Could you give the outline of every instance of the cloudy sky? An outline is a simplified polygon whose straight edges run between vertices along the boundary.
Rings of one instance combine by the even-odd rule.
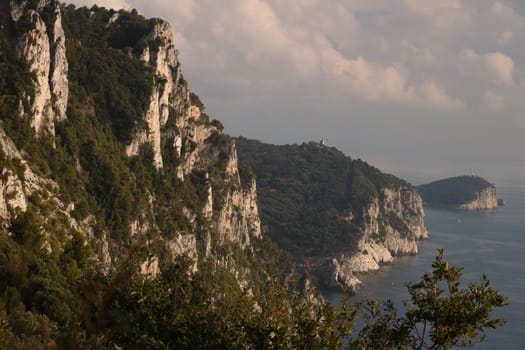
[[[445,176],[475,173],[497,183],[512,179],[525,179],[525,4],[524,0],[292,0],[73,0],[76,5],[135,8],[147,17],[161,17],[171,23],[180,53],[183,71],[192,88],[203,100],[208,114],[224,122],[226,132],[277,144],[295,143],[326,138],[329,143],[355,158],[361,158],[384,170],[404,177],[416,183]]]

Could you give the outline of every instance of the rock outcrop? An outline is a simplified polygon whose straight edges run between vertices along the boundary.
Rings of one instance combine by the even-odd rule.
[[[21,97],[29,101],[29,110],[22,111],[24,115],[30,119],[31,125],[39,136],[45,133],[54,136],[55,130],[54,121],[63,121],[66,117],[67,104],[69,91],[68,80],[68,65],[66,56],[65,39],[62,23],[60,5],[57,1],[48,0],[39,2],[33,7],[29,1],[18,1],[10,0],[11,19],[17,27],[22,28],[23,32],[18,39],[18,50],[21,57],[25,60],[35,77],[33,89],[35,95]],[[47,18],[43,18],[45,11]]]
[[[476,198],[470,201],[471,202],[464,203],[458,206],[458,209],[471,211],[496,209],[498,206],[498,201],[496,193],[496,188],[491,186],[480,191],[475,193]]]
[[[148,143],[152,144],[154,155],[154,164],[156,168],[162,168],[163,164],[162,155],[162,141],[168,137],[162,131],[171,115],[175,120],[177,131],[183,133],[175,135],[171,141],[180,158],[182,147],[182,139],[193,131],[192,136],[203,138],[201,130],[195,130],[194,126],[189,125],[189,120],[197,120],[201,114],[194,112],[195,106],[190,105],[189,89],[182,76],[178,54],[173,42],[173,35],[169,24],[161,20],[152,20],[152,30],[147,36],[141,39],[141,44],[145,47],[140,54],[140,59],[154,68],[156,78],[153,87],[148,110],[144,117],[147,127],[143,130],[137,130],[132,142],[127,146],[126,151],[129,156],[136,155],[143,144]],[[153,42],[163,43],[161,45],[149,46]],[[112,20],[108,25],[115,23],[119,18]]]
[[[43,222],[61,221],[67,223],[68,227],[81,233],[88,239],[94,238],[94,228],[96,221],[94,217],[90,215],[80,221],[72,217],[71,213],[75,207],[73,202],[68,203],[61,198],[59,186],[56,182],[37,174],[32,168],[31,164],[26,160],[2,128],[0,128],[0,152],[2,156],[4,165],[0,174],[0,227],[6,228],[9,222],[26,212],[30,203],[38,202],[40,206],[46,208],[42,218]]]
[[[237,242],[244,248],[250,246],[251,242],[251,238],[261,238],[261,233],[260,220],[258,212],[256,189],[256,183],[253,178],[248,188],[242,191],[232,191],[227,193],[224,204],[218,215],[217,225],[217,229],[220,234],[220,240],[225,241]]]
[[[321,283],[330,288],[339,287],[356,289],[361,283],[354,273],[360,273],[378,270],[382,264],[393,262],[395,256],[418,254],[418,241],[428,238],[428,232],[424,224],[424,212],[422,199],[413,188],[384,188],[379,198],[374,198],[368,207],[364,209],[363,235],[358,244],[358,252],[347,256],[343,254],[339,257],[331,259],[326,263],[332,266],[323,270]]]
[[[142,144],[147,143],[152,144],[154,166],[158,169],[163,168],[163,147],[172,148],[180,164],[177,169],[177,176],[183,181],[194,172],[205,173],[208,195],[204,205],[202,214],[211,221],[210,229],[200,233],[204,238],[205,255],[210,255],[212,230],[217,234],[217,243],[233,242],[244,248],[250,247],[251,238],[260,238],[261,234],[255,186],[255,180],[243,188],[240,181],[235,143],[225,135],[202,114],[199,107],[191,104],[190,91],[181,71],[178,54],[173,42],[173,36],[169,23],[156,19],[151,21],[153,30],[138,43],[145,47],[139,55],[141,60],[155,69],[155,80],[149,108],[144,117],[147,127],[143,130],[137,130],[132,142],[125,148],[129,156],[136,155]],[[178,240],[171,250],[175,253],[184,253],[196,259],[198,257],[196,239]],[[220,168],[220,173],[210,177],[211,170]],[[213,138],[220,138],[223,143],[219,145],[213,142]],[[213,201],[216,196],[221,196],[222,201]],[[173,122],[167,127],[170,118]],[[195,213],[188,213],[192,218]],[[181,244],[188,241],[192,244]],[[157,45],[147,45],[153,42]]]
[[[0,151],[6,164],[2,167],[0,178],[0,220],[6,222],[14,218],[20,213],[24,213],[27,209],[29,198],[33,193],[46,191],[46,188],[56,188],[56,184],[49,180],[45,180],[34,173],[11,140],[0,127]]]

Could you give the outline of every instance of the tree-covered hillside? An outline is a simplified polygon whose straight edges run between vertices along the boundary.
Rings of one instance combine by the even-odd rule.
[[[373,198],[380,197],[382,188],[391,187],[397,188],[409,186],[406,182],[391,175],[385,174],[361,160],[352,160],[337,149],[312,142],[299,145],[288,145],[278,146],[240,137],[236,141],[240,161],[249,165],[256,174],[262,221],[267,227],[268,235],[282,247],[290,251],[297,256],[310,256],[333,255],[354,250],[355,246],[362,235],[361,223],[363,211]],[[352,214],[353,220],[344,219]]]

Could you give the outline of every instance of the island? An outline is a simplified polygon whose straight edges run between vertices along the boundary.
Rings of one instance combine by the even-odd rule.
[[[496,209],[498,206],[498,202],[495,185],[480,176],[472,175],[460,176],[443,179],[419,186],[417,188],[425,204],[429,206],[453,208],[471,211]]]

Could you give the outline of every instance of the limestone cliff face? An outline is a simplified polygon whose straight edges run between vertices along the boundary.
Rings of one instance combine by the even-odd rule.
[[[215,258],[219,247],[232,244],[249,251],[253,239],[261,238],[260,221],[258,211],[255,179],[242,184],[237,162],[235,142],[225,135],[219,122],[211,122],[198,106],[192,105],[189,87],[182,74],[172,32],[168,23],[158,19],[144,20],[151,31],[136,42],[134,56],[153,69],[152,92],[142,123],[138,123],[132,131],[132,141],[121,146],[129,158],[137,157],[143,145],[150,145],[153,152],[153,165],[161,177],[168,161],[174,174],[182,182],[202,179],[206,198],[200,197],[191,203],[184,203],[174,192],[172,202],[176,202],[188,224],[181,228],[174,228],[169,232],[160,232],[154,209],[164,206],[150,189],[145,189],[145,209],[132,220],[125,238],[132,244],[145,244],[145,249],[162,244],[172,257],[184,255],[193,261],[192,271],[197,270],[199,259]],[[13,1],[9,1],[9,13],[0,15],[2,22],[11,21],[16,30],[11,34],[17,42],[18,53],[27,63],[29,69],[34,75],[34,96],[21,96],[21,117],[28,118],[37,135],[55,135],[55,123],[65,119],[68,106],[68,66],[60,5],[56,0]],[[0,170],[0,220],[7,225],[9,221],[27,210],[30,201],[38,202],[41,196],[53,214],[41,212],[44,221],[53,216],[64,220],[67,226],[81,233],[96,246],[99,261],[109,267],[122,255],[121,242],[110,241],[111,231],[94,232],[98,221],[91,212],[82,219],[75,219],[71,213],[75,211],[75,204],[61,199],[59,187],[56,183],[32,171],[31,166],[0,126],[0,144],[8,163],[13,165]],[[150,254],[142,266],[143,274],[153,276],[159,273],[162,263],[159,256]],[[119,23],[121,12],[112,13],[105,25],[106,30]],[[75,155],[70,157],[77,165],[77,174],[88,176],[89,169],[83,169]],[[242,269],[236,271],[242,283]],[[232,259],[222,259],[233,267]],[[149,241],[152,234],[160,241]],[[87,112],[95,115],[96,107]],[[1,10],[8,5],[2,2]]]
[[[498,206],[498,202],[496,192],[496,187],[490,186],[480,191],[475,193],[475,199],[469,202],[459,205],[457,209],[473,211],[480,210],[487,210],[496,209]]]
[[[354,276],[354,272],[365,272],[379,269],[382,264],[392,262],[395,256],[418,254],[418,248],[417,241],[428,238],[428,232],[424,225],[424,213],[422,200],[418,193],[412,188],[384,188],[380,196],[373,199],[363,211],[363,223],[362,227],[363,235],[358,244],[358,252],[348,256],[343,255],[337,258],[333,258],[329,263],[331,267],[325,269],[324,284],[329,287],[346,287],[355,288],[360,285],[360,281]]]
[[[148,142],[152,145],[154,153],[154,166],[161,169],[163,165],[161,146],[162,140],[168,135],[163,135],[162,130],[168,121],[171,112],[173,118],[176,118],[177,133],[182,131],[185,135],[179,134],[171,138],[172,146],[177,149],[177,154],[181,157],[182,143],[182,137],[188,136],[189,132],[186,128],[190,119],[198,119],[200,113],[194,112],[190,105],[188,86],[184,80],[182,75],[178,58],[178,53],[173,43],[173,35],[169,24],[161,20],[153,20],[153,28],[150,34],[141,40],[146,45],[140,56],[141,60],[154,68],[156,77],[153,87],[149,108],[144,118],[148,128],[144,130],[137,130],[134,139],[126,149],[128,155],[136,155],[141,145]],[[148,44],[153,42],[163,43],[150,48]],[[201,136],[200,132],[193,129],[193,136]],[[114,18],[113,22],[119,20]]]
[[[67,77],[68,65],[66,57],[65,38],[62,24],[60,6],[59,2],[52,0],[43,0],[36,2],[10,0],[11,20],[20,28],[27,28],[19,38],[18,45],[19,54],[27,63],[31,72],[35,74],[34,87],[34,96],[21,97],[28,100],[30,109],[23,112],[30,120],[32,126],[38,135],[45,133],[54,134],[54,122],[64,120],[66,116],[67,103],[69,90]]]
[[[15,218],[18,214],[23,213],[27,210],[28,202],[29,197],[36,191],[44,191],[47,183],[52,187],[53,183],[38,176],[33,172],[16,147],[6,134],[0,127],[0,148],[5,158],[9,160],[12,164],[17,164],[9,167],[5,166],[2,168],[0,178],[0,220],[7,222],[10,219]]]
[[[219,212],[217,220],[217,229],[220,235],[221,241],[227,241],[238,242],[244,248],[250,246],[251,242],[251,238],[261,238],[261,229],[257,203],[256,190],[256,185],[255,180],[252,180],[248,188],[242,191],[232,191],[227,194],[224,205]]]
[[[22,183],[18,177],[10,170],[3,169],[1,174],[0,185],[0,219],[10,219],[16,212],[25,212],[27,208],[27,202]]]
[[[176,238],[168,243],[173,255],[185,254],[197,261],[200,240],[205,257],[212,254],[214,242],[219,245],[228,242],[238,244],[245,249],[251,245],[251,239],[260,237],[261,233],[254,180],[243,187],[240,180],[235,143],[224,135],[217,125],[209,122],[208,117],[202,114],[200,108],[190,102],[190,90],[181,72],[181,67],[170,26],[167,22],[158,19],[150,20],[152,29],[138,44],[143,48],[139,56],[144,63],[154,68],[155,76],[149,107],[144,117],[146,128],[136,129],[131,143],[126,146],[126,153],[131,157],[138,154],[141,146],[148,143],[152,146],[154,166],[160,171],[164,165],[164,149],[171,148],[178,159],[177,177],[185,182],[187,177],[196,172],[205,175],[207,186],[207,197],[201,213],[193,213],[187,209],[185,215],[193,222],[195,234],[176,233]],[[198,214],[202,214],[211,224],[207,227],[198,226],[196,218]],[[108,25],[118,22],[116,15]],[[220,139],[220,145],[213,140]]]
[[[76,208],[73,202],[68,203],[62,199],[60,193],[58,185],[53,181],[37,174],[2,128],[0,128],[0,151],[8,165],[3,167],[0,174],[0,222],[2,227],[5,228],[5,224],[19,215],[26,212],[30,202],[40,202],[39,206],[46,208],[46,214],[43,210],[39,211],[43,221],[48,222],[55,220],[61,220],[66,223],[70,228],[82,233],[89,239],[94,237],[94,228],[96,221],[91,214],[82,220],[77,220],[71,216],[71,212]]]

